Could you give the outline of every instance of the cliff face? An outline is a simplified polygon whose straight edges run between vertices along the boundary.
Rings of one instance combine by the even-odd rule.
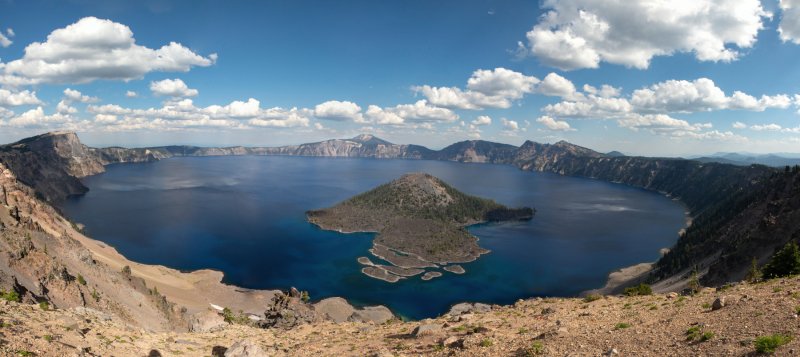
[[[472,140],[459,142],[446,147],[439,151],[430,153],[423,158],[427,159],[478,163],[507,163],[511,162],[518,152],[518,148],[512,145],[495,143],[481,140]]]
[[[103,262],[100,256],[87,249],[86,239],[78,232],[49,205],[33,198],[33,190],[18,181],[12,171],[0,164],[0,290],[16,293],[20,302],[31,303],[45,302],[52,308],[85,307],[112,313],[123,320],[151,330],[165,330],[180,329],[185,326],[181,312],[160,295],[151,292],[143,279],[127,274]],[[123,265],[127,262],[124,258],[114,263]]]
[[[0,146],[0,162],[9,168],[20,181],[32,187],[38,195],[48,201],[55,201],[71,195],[83,194],[88,190],[77,178],[99,173],[104,171],[103,164],[97,157],[92,150],[82,144],[74,133],[57,132],[45,134],[22,140],[13,144]]]

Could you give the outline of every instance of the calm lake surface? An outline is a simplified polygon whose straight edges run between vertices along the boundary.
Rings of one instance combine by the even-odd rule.
[[[505,304],[530,296],[567,296],[604,285],[608,273],[626,266],[657,259],[661,248],[672,246],[685,222],[684,207],[656,193],[610,183],[543,173],[524,172],[510,166],[432,161],[243,156],[223,157],[174,158],[153,163],[108,165],[106,173],[84,179],[90,190],[86,195],[68,200],[61,207],[70,219],[85,224],[88,235],[111,245],[132,260],[187,270],[210,268],[225,272],[225,282],[249,288],[286,289],[292,286],[309,291],[313,300],[339,295],[356,304],[384,304],[404,317],[421,318],[442,314],[454,303],[469,301]],[[416,277],[393,284],[363,276],[356,258],[368,255],[372,234],[342,234],[321,230],[305,221],[304,211],[329,206],[409,172],[427,172],[470,194],[490,198],[510,206],[529,206],[538,209],[532,221],[481,225],[469,229],[491,253],[465,265],[466,275],[445,273],[444,277],[425,282]]]

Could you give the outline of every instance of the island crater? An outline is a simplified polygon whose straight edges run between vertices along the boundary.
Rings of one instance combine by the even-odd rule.
[[[308,222],[327,230],[333,230],[344,233],[355,232],[377,232],[369,253],[388,264],[373,263],[368,257],[360,257],[356,260],[365,267],[360,271],[368,276],[389,282],[394,282],[421,274],[423,280],[429,280],[442,274],[439,269],[457,274],[464,274],[464,268],[454,264],[471,262],[489,251],[477,245],[478,239],[467,231],[466,226],[489,222],[531,220],[537,211],[531,207],[510,208],[491,200],[465,194],[457,190],[440,179],[425,173],[409,173],[395,180],[353,197],[326,209],[306,211]]]

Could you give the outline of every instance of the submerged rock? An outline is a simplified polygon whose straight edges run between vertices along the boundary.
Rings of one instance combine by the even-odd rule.
[[[463,274],[465,273],[465,269],[460,265],[456,265],[450,265],[443,268],[446,271],[456,274]]]
[[[441,272],[431,271],[428,272],[426,272],[421,278],[422,280],[426,281],[436,278],[443,276]]]

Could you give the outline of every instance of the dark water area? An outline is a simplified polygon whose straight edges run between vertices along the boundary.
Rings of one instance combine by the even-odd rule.
[[[568,296],[604,285],[609,271],[659,258],[659,249],[672,246],[685,222],[683,206],[654,192],[594,180],[522,171],[510,166],[432,161],[243,156],[223,157],[174,158],[153,163],[108,165],[106,173],[84,179],[90,190],[86,195],[68,200],[61,207],[71,220],[85,224],[87,235],[112,245],[131,260],[186,270],[209,268],[225,272],[225,282],[255,289],[287,289],[292,286],[309,291],[313,300],[339,295],[354,303],[368,305],[383,304],[403,316],[417,319],[443,314],[454,303],[466,301],[506,304],[531,296]],[[341,234],[320,229],[305,220],[305,211],[329,206],[409,172],[428,172],[464,192],[492,199],[510,206],[531,206],[538,212],[532,221],[478,225],[470,228],[482,246],[493,251],[474,262],[463,265],[467,272],[463,276],[445,272],[443,277],[424,282],[417,276],[393,284],[363,276],[356,258],[369,255],[372,234]]]

